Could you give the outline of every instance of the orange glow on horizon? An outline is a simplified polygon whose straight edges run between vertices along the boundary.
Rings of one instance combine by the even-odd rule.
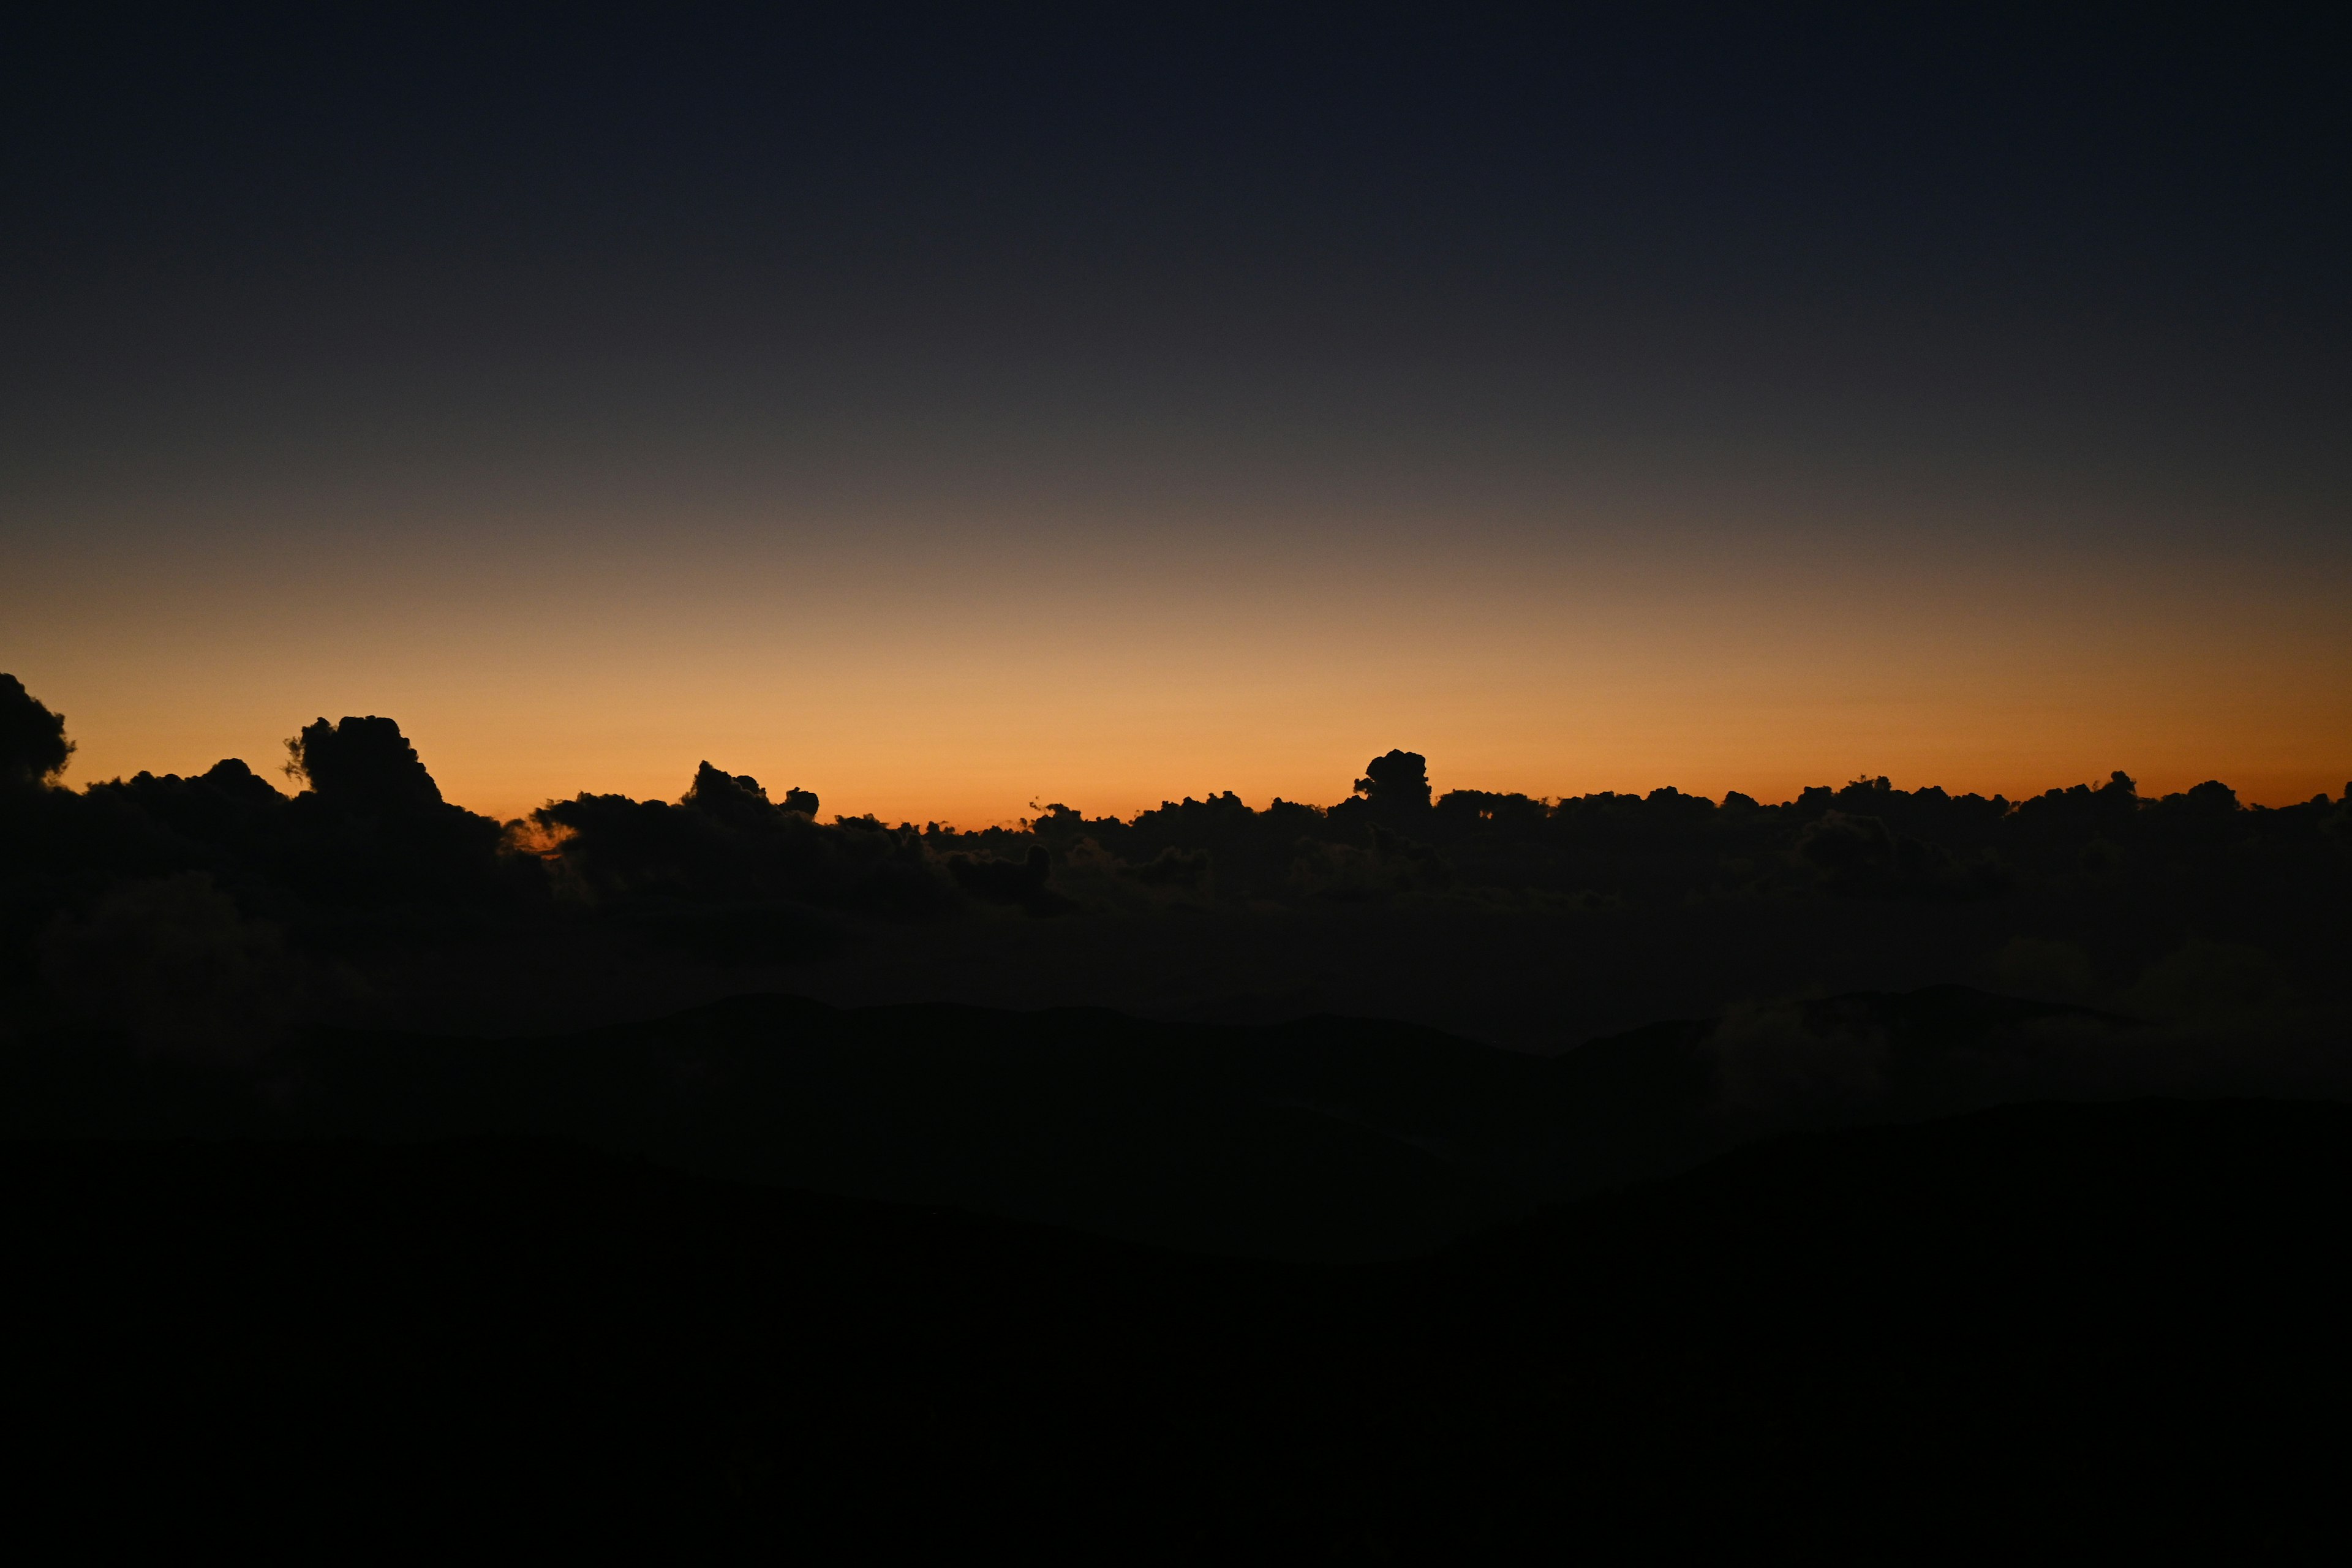
[[[194,773],[229,754],[271,773],[288,736],[312,718],[375,713],[398,720],[450,800],[503,819],[583,791],[677,799],[700,762],[821,795],[824,812],[970,826],[1011,822],[1050,802],[1122,817],[1187,794],[1338,802],[1370,756],[1400,745],[1426,754],[1435,784],[1556,796],[1661,787],[1772,800],[1864,775],[2013,797],[2127,772],[2151,795],[2219,777],[2252,803],[2290,804],[2352,779],[2352,563],[2332,545],[2240,558],[2137,542],[2102,549],[1930,530],[1908,534],[1654,527],[1597,531],[1394,520],[1349,534],[1197,526],[1173,516],[1087,541],[1076,533],[874,533],[820,548],[741,530],[656,536],[614,529],[566,552],[524,531],[471,552],[392,534],[234,556],[58,543],[0,591],[0,662],[68,721],[72,784],[141,771]]]

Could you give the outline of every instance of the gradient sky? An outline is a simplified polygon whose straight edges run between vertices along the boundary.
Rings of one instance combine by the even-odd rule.
[[[1864,773],[2011,795],[2128,770],[2149,790],[2222,776],[2252,800],[2296,800],[2352,778],[2352,130],[2346,32],[2234,11],[2195,24],[1873,12],[1594,14],[1535,28],[1447,9],[1152,28],[905,11],[829,28],[645,13],[501,23],[288,14],[236,19],[79,12],[0,51],[0,664],[66,716],[80,747],[68,781],[279,759],[281,740],[318,715],[397,717],[452,799],[503,816],[581,788],[676,797],[700,760],[822,793],[828,809],[980,826],[1048,800],[1122,814],[1186,792],[1335,800],[1375,752],[1421,749],[1440,788],[1743,790],[1768,798]]]

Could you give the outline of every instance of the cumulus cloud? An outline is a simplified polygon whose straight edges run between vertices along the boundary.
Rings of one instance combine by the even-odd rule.
[[[1378,807],[1410,810],[1426,809],[1431,804],[1431,786],[1428,780],[1426,758],[1421,753],[1394,749],[1367,763],[1365,775],[1354,781],[1353,793]]]
[[[64,719],[33,698],[17,677],[0,673],[0,787],[34,785],[50,782],[63,772],[75,747],[66,737]]]
[[[370,717],[346,717],[333,723],[320,717],[287,742],[289,775],[305,780],[321,800],[341,810],[409,816],[444,804],[440,792],[415,750],[391,718]]]

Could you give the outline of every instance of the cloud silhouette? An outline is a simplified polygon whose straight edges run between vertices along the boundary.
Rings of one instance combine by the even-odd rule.
[[[1162,849],[1153,859],[1141,866],[1119,868],[1118,876],[1150,888],[1175,888],[1197,891],[1205,885],[1212,870],[1212,858],[1206,850],[1183,850],[1171,846]]]
[[[1354,781],[1353,792],[1378,807],[1409,810],[1426,809],[1432,802],[1425,757],[1420,753],[1393,749],[1366,764],[1366,775]]]
[[[949,855],[944,862],[958,889],[982,904],[1018,908],[1032,917],[1045,918],[1073,912],[1078,905],[1048,887],[1052,870],[1050,853],[1042,846],[1035,846],[1017,863],[961,853]]]
[[[146,1046],[215,1058],[249,1058],[282,1037],[302,1011],[312,978],[275,922],[247,920],[205,872],[117,883],[87,913],[63,913],[52,921],[41,943],[45,974],[73,1017],[123,1028]]]
[[[0,785],[21,787],[46,784],[63,772],[75,747],[66,737],[64,718],[33,698],[16,676],[0,674]]]
[[[304,779],[321,801],[340,810],[395,816],[419,814],[444,804],[439,789],[394,720],[372,716],[362,718],[346,717],[332,724],[321,717],[287,742],[289,775]]]
[[[192,776],[150,774],[49,789],[71,745],[58,719],[12,679],[0,686],[13,795],[0,814],[0,1023],[68,1014],[154,1035],[180,987],[191,1019],[310,1017],[319,1007],[425,1008],[437,1027],[465,1028],[499,997],[501,1021],[580,1005],[592,990],[624,1010],[677,994],[681,963],[733,970],[826,963],[873,999],[940,994],[1150,1008],[1176,1005],[1254,1017],[1317,1009],[1402,1016],[1547,1049],[1655,1018],[1717,1015],[1742,999],[1909,988],[1953,981],[2196,1026],[2319,1035],[2331,1008],[2352,1019],[2345,879],[2352,873],[2352,803],[2325,797],[2287,808],[2248,807],[2220,782],[2151,800],[2123,773],[2012,801],[1861,778],[1772,804],[1735,793],[1719,803],[1669,788],[1557,798],[1459,788],[1433,802],[1423,754],[1389,750],[1332,805],[1189,796],[1122,819],[1046,806],[1032,822],[971,832],[816,816],[817,797],[699,763],[675,802],[581,794],[503,826],[449,804],[395,721],[376,715],[310,721],[290,743],[291,798],[234,758]],[[259,1007],[251,987],[282,989],[286,1008]],[[315,976],[348,970],[364,984],[320,987]]]
[[[819,908],[897,918],[924,918],[948,912],[955,900],[919,835],[859,819],[822,825],[813,820],[818,799],[811,791],[789,790],[782,805],[774,805],[755,777],[728,773],[705,761],[677,805],[587,794],[534,811],[532,822],[557,843],[549,864],[565,889],[590,902],[611,906],[652,898],[703,903],[786,900]]]

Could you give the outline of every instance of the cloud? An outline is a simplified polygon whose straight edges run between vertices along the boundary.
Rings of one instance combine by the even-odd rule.
[[[21,680],[13,675],[0,674],[0,787],[36,785],[50,782],[63,772],[75,747],[66,737],[64,717],[48,710],[27,691]]]
[[[394,816],[417,814],[444,804],[440,792],[417,753],[393,720],[370,715],[363,718],[346,717],[332,724],[321,717],[287,742],[289,774],[306,780],[320,800],[340,810]]]
[[[1047,807],[1030,824],[967,833],[815,816],[817,797],[699,763],[674,802],[583,794],[502,826],[447,803],[397,722],[374,715],[306,724],[289,752],[309,788],[289,799],[236,758],[188,777],[165,774],[20,793],[0,816],[0,1018],[30,1016],[62,986],[83,1014],[104,997],[100,951],[147,952],[125,996],[168,989],[174,931],[215,932],[215,950],[266,975],[265,939],[237,936],[193,893],[142,893],[115,909],[112,889],[194,875],[301,962],[358,964],[385,1006],[432,992],[436,1026],[465,1027],[473,994],[498,994],[500,1027],[528,1017],[536,973],[552,1011],[593,985],[622,1007],[642,963],[647,998],[676,998],[681,965],[809,965],[867,1001],[947,994],[1042,1006],[1067,999],[1147,1011],[1167,1005],[1267,1016],[1275,1002],[1407,1018],[1547,1050],[1659,1018],[1714,1016],[1741,996],[1842,994],[1962,982],[2203,1028],[2277,1027],[2352,1006],[2339,956],[2352,931],[2341,889],[2352,868],[2352,804],[2323,798],[2282,810],[2244,806],[2220,783],[2151,801],[2121,774],[2014,802],[1859,779],[1776,804],[1657,790],[1558,798],[1457,789],[1430,803],[1426,758],[1393,749],[1364,765],[1357,793],[1328,805],[1189,796],[1124,819]],[[1753,1098],[1771,1100],[1773,1073],[1810,1081],[1843,1057],[1759,1056]],[[25,698],[38,751],[17,747],[20,783],[67,744],[56,716]],[[184,971],[198,1017],[224,1008],[200,965]],[[153,942],[124,946],[139,910]],[[993,910],[1053,920],[977,920]]]
[[[70,1017],[125,1030],[149,1047],[227,1059],[251,1058],[282,1037],[299,1016],[311,989],[311,974],[274,922],[248,920],[205,872],[184,872],[171,877],[119,882],[84,913],[60,912],[45,934],[40,952],[45,977]]]
[[[1340,902],[1373,900],[1400,894],[1438,892],[1454,885],[1454,874],[1434,849],[1375,824],[1370,826],[1367,846],[1302,838],[1288,878],[1296,889],[1318,899]]]
[[[1394,749],[1367,763],[1365,775],[1354,781],[1353,793],[1380,807],[1408,810],[1426,809],[1431,804],[1431,787],[1428,781],[1426,758],[1421,753]]]
[[[861,819],[815,823],[816,795],[793,789],[779,807],[755,777],[730,774],[704,761],[677,805],[612,795],[582,795],[539,808],[531,816],[541,832],[562,835],[552,865],[566,886],[590,902],[610,905],[654,897],[706,903],[787,900],[820,908],[895,918],[925,918],[947,912],[955,901],[919,836]]]
[[[987,905],[1017,908],[1032,917],[1044,918],[1074,912],[1079,906],[1048,886],[1052,871],[1051,854],[1042,846],[1035,846],[1018,863],[960,853],[948,856],[944,862],[957,887],[975,900]]]
[[[1121,867],[1117,874],[1142,886],[1198,891],[1206,884],[1212,869],[1212,858],[1206,850],[1183,850],[1171,846],[1162,849],[1153,859],[1142,866]]]

